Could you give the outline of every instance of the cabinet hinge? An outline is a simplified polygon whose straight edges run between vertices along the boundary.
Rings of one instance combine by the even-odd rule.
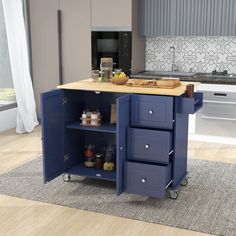
[[[62,100],[62,105],[65,105],[67,102],[67,98],[65,96]]]
[[[70,155],[66,154],[64,156],[64,162],[68,161],[69,160],[69,156]]]

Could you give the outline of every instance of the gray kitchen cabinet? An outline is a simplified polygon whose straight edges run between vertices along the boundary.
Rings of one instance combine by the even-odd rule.
[[[141,0],[142,9],[140,16],[140,34],[148,37],[163,36],[236,36],[236,0]]]
[[[40,93],[48,90],[53,89],[59,84],[59,79],[58,42],[57,19],[57,9],[59,8],[59,4],[58,0],[49,0],[51,1],[43,0],[29,0],[30,18],[30,31],[31,39],[32,61],[32,73],[34,90],[37,109],[37,113],[40,114]]]
[[[67,83],[77,81],[91,76],[91,31],[90,8],[90,1],[78,0],[60,0],[61,20],[62,42],[62,65],[63,83]]]
[[[53,0],[49,1],[43,0],[29,0],[31,41],[32,55],[33,84],[34,88],[38,115],[40,118],[40,93],[54,88],[60,84],[60,74],[62,78],[62,83],[68,83],[90,77],[91,65],[91,31],[90,8],[90,1],[76,0]],[[60,10],[60,19],[58,16],[58,10]],[[58,25],[59,21],[61,21],[61,25]],[[61,37],[61,45],[59,39]]]
[[[168,0],[141,0],[140,5],[140,34],[147,37],[162,36],[169,35],[173,34],[171,27],[171,18],[172,16],[171,11],[172,7],[171,6],[173,2],[174,1]]]
[[[92,23],[91,21],[92,28],[95,28],[95,30],[101,28],[101,29],[108,28],[114,28],[114,27],[118,28],[123,29],[127,31],[131,30],[132,20],[132,0],[118,0],[120,1],[114,0],[91,0],[91,15]]]

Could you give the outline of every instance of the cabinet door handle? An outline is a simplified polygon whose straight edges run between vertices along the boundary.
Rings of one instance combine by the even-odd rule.
[[[62,85],[64,81],[63,80],[63,70],[62,65],[63,67],[62,51],[62,23],[61,10],[57,10],[57,21],[58,37],[58,55],[59,71],[59,85]]]
[[[150,145],[148,144],[146,144],[145,147],[147,149],[149,149]]]
[[[122,145],[121,147],[120,145],[120,151],[124,150],[123,149]]]
[[[153,110],[149,110],[149,114],[152,115],[153,114]]]
[[[145,183],[146,181],[145,177],[144,179],[143,177],[141,180],[142,183]]]

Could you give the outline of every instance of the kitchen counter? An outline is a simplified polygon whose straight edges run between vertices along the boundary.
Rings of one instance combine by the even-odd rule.
[[[182,75],[178,75],[178,79],[179,77],[181,81],[186,81],[197,82],[206,83],[223,84],[236,85],[236,76],[235,74],[229,75],[213,75],[210,73],[200,73],[192,74],[190,77],[189,73],[186,73],[186,76]],[[146,71],[147,72],[142,72],[139,74],[131,75],[131,78],[150,79],[158,79],[162,77],[163,76],[158,75],[159,72],[153,71],[148,72]]]
[[[66,89],[91,91],[106,92],[126,93],[143,94],[160,95],[173,96],[180,96],[185,93],[187,83],[183,82],[182,81],[181,86],[178,87],[173,89],[151,88],[131,87],[129,87],[125,85],[117,85],[107,82],[95,82],[94,83],[92,79],[85,79],[87,80],[83,80],[63,85],[57,86],[57,88]]]

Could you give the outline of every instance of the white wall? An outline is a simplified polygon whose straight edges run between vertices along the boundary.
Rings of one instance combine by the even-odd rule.
[[[3,110],[5,111],[0,111],[0,132],[10,129],[15,128],[16,126],[16,122],[17,108],[12,108],[14,109]]]

